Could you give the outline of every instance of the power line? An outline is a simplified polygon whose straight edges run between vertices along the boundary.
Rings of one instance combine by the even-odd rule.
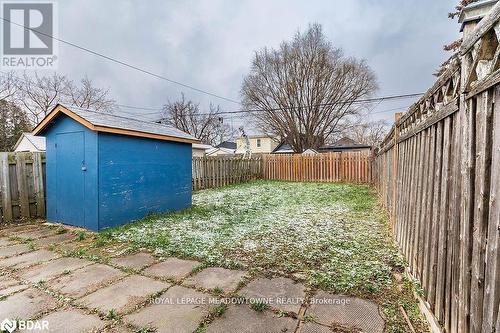
[[[292,106],[275,108],[261,109],[250,109],[218,112],[217,115],[230,114],[247,113],[264,112],[268,112],[290,110],[302,108],[317,107],[333,106],[343,104],[354,104],[376,102],[378,101],[379,103],[384,101],[404,99],[417,97],[422,95],[425,93],[414,93],[412,94],[406,94],[386,96],[373,98],[364,99],[360,99],[352,101],[340,101],[329,103],[324,103],[309,105]],[[211,113],[200,113],[199,116],[206,115],[211,115]]]
[[[413,93],[411,94],[404,94],[384,96],[364,99],[359,99],[352,101],[340,101],[329,103],[324,103],[309,105],[293,106],[277,108],[261,109],[244,109],[229,111],[222,111],[215,114],[218,115],[222,115],[227,114],[232,115],[241,113],[246,114],[260,112],[268,112],[290,110],[301,108],[333,106],[343,104],[354,104],[378,102],[377,106],[381,103],[385,101],[399,100],[403,99],[414,98],[422,95],[425,93]],[[155,112],[147,113],[140,113],[140,114],[119,110],[123,113],[136,116],[149,116],[156,115],[164,109],[162,108],[146,107],[126,105],[124,104],[115,104],[116,106],[121,107],[140,110],[155,110]],[[368,114],[374,114],[388,112],[401,109],[401,108],[387,110],[374,112],[368,112]],[[199,113],[195,116],[204,116],[213,115],[213,113]],[[15,75],[15,78],[26,83],[29,82]],[[62,95],[69,97],[72,95],[62,92],[58,92]],[[9,75],[6,72],[0,71],[5,75]],[[72,103],[67,103],[75,106],[79,106]]]
[[[217,98],[240,105],[241,103],[235,100],[200,89],[190,85],[169,78],[159,74],[154,73],[150,71],[125,62],[98,52],[65,40],[59,38],[54,36],[37,30],[12,21],[4,18],[5,17],[0,17],[4,21],[15,25],[23,28],[27,30],[32,31],[73,47],[83,51],[105,59],[121,65],[143,73],[159,79],[161,79],[174,84]]]

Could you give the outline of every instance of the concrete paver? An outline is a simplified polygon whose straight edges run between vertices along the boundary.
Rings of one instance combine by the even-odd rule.
[[[0,238],[0,247],[11,245],[15,243],[14,241],[10,240],[7,238]]]
[[[0,235],[5,236],[7,237],[12,236],[17,232],[21,231],[24,232],[29,230],[33,230],[40,227],[40,225],[38,224],[23,224],[19,225],[15,225],[8,227],[0,229]]]
[[[29,319],[45,311],[55,308],[58,304],[54,298],[48,294],[39,290],[30,288],[30,289],[15,294],[0,301],[0,313],[2,314],[2,318],[17,319],[17,318],[24,319]]]
[[[29,252],[31,249],[28,245],[24,244],[16,244],[18,245],[13,245],[4,247],[0,247],[0,258],[2,257],[6,257],[21,254],[27,252]]]
[[[37,229],[18,232],[13,235],[17,237],[24,239],[36,239],[49,236],[56,234],[56,230],[52,228],[41,228]]]
[[[232,270],[221,268],[215,267],[212,267],[204,269],[195,275],[187,279],[184,283],[187,286],[193,286],[200,287],[206,289],[212,289],[219,288],[226,292],[231,292],[235,290],[240,282],[246,274],[244,271],[236,270]]]
[[[0,297],[4,297],[11,294],[27,289],[29,287],[28,285],[18,284],[17,285],[13,285],[6,288],[0,290]]]
[[[153,265],[147,268],[143,272],[143,274],[149,275],[161,278],[173,279],[178,280],[182,279],[191,273],[194,268],[200,264],[199,262],[190,260],[185,260],[174,258],[169,258],[161,262]]]
[[[125,316],[124,320],[138,327],[148,327],[153,328],[156,333],[166,333],[175,332],[179,333],[195,331],[198,326],[208,314],[210,300],[209,302],[210,295],[205,294],[191,289],[180,286],[174,286],[157,298],[155,304],[146,307],[135,313]]]
[[[32,265],[54,259],[58,257],[57,253],[51,251],[45,250],[37,250],[39,251],[30,252],[20,255],[11,257],[6,259],[0,260],[0,267],[11,267],[16,269],[25,268]]]
[[[122,313],[128,310],[137,304],[147,299],[148,296],[156,293],[168,288],[170,284],[158,281],[142,276],[133,275],[125,278],[116,283],[110,285],[86,296],[80,299],[78,302],[83,305],[90,308],[95,308],[106,314],[113,309],[118,312]]]
[[[305,298],[305,288],[302,284],[296,283],[293,280],[286,278],[279,277],[270,279],[264,278],[259,278],[252,281],[245,287],[241,290],[240,294],[251,301],[256,301],[257,299],[267,304],[273,308],[289,312],[298,313]]]
[[[132,254],[111,259],[111,263],[115,264],[115,265],[127,268],[136,270],[140,270],[152,264],[156,260],[151,254],[143,252]]]
[[[51,313],[39,319],[39,321],[47,321],[49,332],[64,333],[98,332],[107,324],[95,315],[89,315],[75,309],[68,309]],[[47,330],[42,329],[38,330],[27,330],[24,332],[47,332]]]
[[[20,278],[34,283],[41,281],[46,281],[59,275],[64,273],[68,273],[72,271],[83,267],[92,264],[92,262],[87,260],[77,258],[67,257],[57,259],[43,263],[32,268],[26,271],[19,274]]]
[[[324,326],[314,323],[308,322],[306,322],[302,324],[301,325],[297,331],[297,333],[331,333],[338,332],[340,333],[340,331],[336,331],[326,326]]]
[[[214,320],[207,328],[206,333],[234,332],[243,333],[251,333],[260,332],[273,333],[294,332],[299,321],[290,317],[278,317],[273,313],[269,311],[259,312],[253,310],[244,304],[239,306],[229,306],[225,313],[221,317]]]
[[[74,234],[67,232],[66,233],[58,234],[50,236],[43,238],[37,239],[33,241],[34,244],[39,247],[43,247],[48,246],[52,244],[56,244],[67,241],[73,239],[77,238]]]
[[[11,277],[6,276],[2,276],[2,277],[0,280],[0,289],[8,288],[8,287],[16,285],[21,283],[21,281],[17,279],[15,279]]]
[[[358,328],[364,332],[371,333],[382,333],[384,330],[385,323],[379,312],[378,305],[372,302],[354,297],[349,297],[341,295],[335,295],[324,292],[320,292],[312,298],[310,307],[306,311],[306,315],[311,315],[316,322],[326,325],[330,325],[334,323],[342,325],[346,327]]]
[[[118,332],[132,331],[123,325],[109,330],[110,323],[85,309],[74,309],[68,302],[68,298],[59,300],[47,293],[32,287],[27,282],[47,281],[46,286],[57,292],[75,299],[77,303],[91,309],[97,309],[104,315],[113,309],[124,316],[124,322],[137,327],[151,327],[157,332],[193,332],[207,315],[214,304],[210,295],[185,286],[208,289],[221,288],[226,294],[235,291],[246,272],[213,267],[204,269],[192,276],[187,277],[200,262],[175,258],[170,258],[155,264],[155,259],[151,254],[143,252],[113,258],[111,262],[115,265],[138,271],[144,269],[141,274],[154,277],[179,280],[186,279],[183,286],[176,286],[137,274],[130,274],[111,266],[71,257],[60,257],[57,253],[44,249],[33,251],[30,246],[9,240],[3,229],[4,238],[0,238],[0,267],[12,270],[8,275],[3,275],[0,282],[0,314],[6,318],[30,319],[45,314],[40,320],[48,320],[50,332],[61,332],[101,331]],[[369,333],[383,333],[385,323],[376,303],[357,298],[320,292],[311,299],[305,314],[312,317],[314,322],[302,322],[298,327],[297,333],[320,333],[335,332],[335,324]],[[271,311],[258,312],[245,305],[230,305],[224,314],[208,325],[206,333],[215,332],[295,332],[299,320],[289,317],[279,317]],[[272,279],[262,278],[254,279],[239,292],[249,300],[262,299],[275,309],[298,313],[305,296],[305,286],[290,279],[281,277]],[[58,234],[54,228],[42,228],[36,225],[12,228],[10,235],[33,239],[33,245],[44,247],[54,242],[61,246],[76,244],[86,246],[81,242],[70,242],[59,244],[75,237],[72,233]],[[165,290],[163,294],[150,303],[132,313],[128,313],[151,296]]]
[[[99,264],[93,264],[95,265],[90,265],[70,274],[61,276],[55,279],[50,282],[50,287],[61,293],[71,297],[78,298],[83,296],[98,289],[99,286],[120,278],[127,274],[110,266]]]

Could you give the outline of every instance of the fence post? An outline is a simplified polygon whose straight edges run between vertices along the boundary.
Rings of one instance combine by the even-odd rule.
[[[4,222],[10,222],[13,218],[11,198],[10,180],[9,175],[9,168],[8,153],[0,153],[0,188],[2,192],[2,208],[3,212]]]
[[[393,194],[392,210],[392,216],[393,232],[396,224],[396,215],[397,189],[398,170],[399,148],[398,140],[399,136],[399,128],[398,123],[402,115],[401,111],[394,114],[395,116],[394,136],[393,157],[393,171],[392,173],[393,177],[392,182],[393,180],[392,190]]]
[[[42,158],[41,153],[33,153],[33,176],[34,188],[36,201],[37,217],[45,217],[45,209],[44,188],[43,179]]]

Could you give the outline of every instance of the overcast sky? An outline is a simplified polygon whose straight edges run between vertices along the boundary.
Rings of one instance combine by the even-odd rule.
[[[297,30],[304,30],[310,23],[317,22],[323,25],[325,35],[337,47],[344,49],[346,55],[365,59],[376,73],[380,89],[377,96],[424,92],[435,80],[433,74],[438,66],[451,55],[441,47],[459,36],[459,24],[446,17],[458,0],[357,0],[289,1],[260,0],[228,1],[217,0],[205,1],[164,1],[73,0],[59,2],[59,37],[170,78],[238,101],[242,78],[248,72],[253,52],[264,47],[277,47],[281,41],[290,39]],[[178,98],[181,92],[204,108],[211,102],[220,105],[225,111],[238,110],[238,105],[198,93],[129,69],[60,43],[59,48],[59,71],[76,80],[87,74],[98,86],[109,87],[113,97],[118,103],[146,107],[161,107],[166,101]],[[381,112],[411,104],[412,100],[385,102],[377,106],[372,117],[392,120],[396,111]],[[134,112],[146,119],[154,118],[150,111],[122,109],[123,112]],[[231,123],[228,116],[225,121]]]

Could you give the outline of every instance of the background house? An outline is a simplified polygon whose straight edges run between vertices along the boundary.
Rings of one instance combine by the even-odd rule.
[[[262,135],[249,135],[248,138],[250,145],[250,149],[253,154],[263,154],[270,153],[279,145],[279,140],[276,138],[261,134]],[[246,139],[243,137],[239,137],[236,141],[237,146],[236,151],[237,154],[244,154],[246,151]]]
[[[46,152],[46,142],[45,137],[36,136],[28,132],[24,132],[20,137],[16,143],[14,147],[14,152]]]
[[[330,145],[324,145],[316,150],[312,149],[308,149],[303,152],[313,153],[344,152],[370,152],[372,147],[370,145],[362,144],[356,142],[348,137],[344,137]],[[282,142],[271,152],[274,154],[292,154],[296,152],[292,148],[288,143]]]
[[[195,157],[201,157],[206,156],[207,151],[208,151],[215,148],[214,147],[210,145],[205,144],[201,144],[193,143],[192,146],[192,156]]]
[[[344,137],[330,145],[324,145],[317,150],[320,152],[370,152],[372,147],[369,145],[359,143],[355,141],[348,137]]]
[[[224,141],[222,142],[216,146],[214,147],[219,148],[223,148],[235,150],[237,149],[237,145],[236,142],[228,141]]]
[[[206,156],[212,156],[210,157],[225,155],[235,155],[235,150],[233,149],[221,147],[217,147],[211,149],[206,152]]]

